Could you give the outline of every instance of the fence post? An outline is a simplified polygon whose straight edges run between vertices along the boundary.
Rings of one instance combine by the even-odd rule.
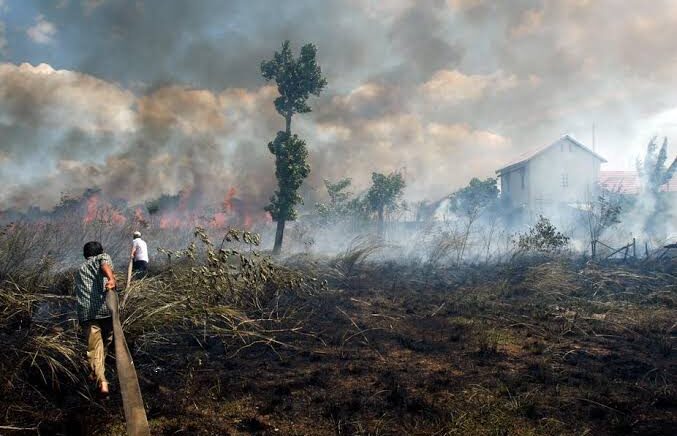
[[[633,258],[637,259],[635,258],[637,257],[636,255],[636,238],[633,237]]]

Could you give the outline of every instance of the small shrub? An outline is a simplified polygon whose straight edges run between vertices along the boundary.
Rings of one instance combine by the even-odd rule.
[[[514,242],[519,252],[553,253],[558,252],[568,245],[569,238],[557,230],[557,229],[545,216],[539,216],[538,220],[527,232],[517,235],[518,239]]]

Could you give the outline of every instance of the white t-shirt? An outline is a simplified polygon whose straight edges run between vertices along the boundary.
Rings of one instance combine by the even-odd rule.
[[[147,246],[146,242],[139,238],[135,238],[133,241],[133,248],[135,249],[135,253],[134,260],[137,261],[144,261],[148,262],[149,260]]]

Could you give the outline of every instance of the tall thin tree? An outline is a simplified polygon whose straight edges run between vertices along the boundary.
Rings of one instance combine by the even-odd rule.
[[[294,58],[289,41],[284,41],[280,52],[274,52],[273,59],[261,62],[261,72],[266,81],[275,80],[280,96],[273,101],[277,112],[285,118],[285,131],[277,133],[276,139],[268,145],[270,152],[276,156],[276,176],[279,188],[271,198],[271,203],[265,208],[277,223],[273,253],[278,255],[281,249],[286,221],[296,219],[295,206],[303,201],[297,192],[303,181],[311,173],[307,160],[307,151],[304,141],[291,133],[291,122],[294,114],[312,112],[306,101],[312,95],[318,96],[327,83],[316,60],[317,49],[312,43],[302,46],[299,58]]]
[[[649,212],[644,225],[644,230],[646,234],[659,238],[665,237],[665,220],[669,215],[665,214],[668,204],[660,193],[663,186],[670,181],[677,171],[677,156],[668,167],[667,165],[668,153],[668,141],[665,137],[659,150],[656,143],[656,137],[653,137],[648,144],[644,160],[638,160],[637,165],[638,172],[641,176],[644,199],[646,202],[646,207]]]

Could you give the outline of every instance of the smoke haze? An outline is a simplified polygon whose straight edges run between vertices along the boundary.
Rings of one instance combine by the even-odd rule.
[[[525,150],[552,142],[567,131],[589,144],[593,121],[597,127],[597,151],[610,161],[606,168],[631,168],[652,133],[677,138],[674,120],[676,90],[671,84],[677,70],[677,59],[672,45],[677,27],[677,3],[669,1],[635,2],[619,6],[617,2],[576,0],[497,2],[474,0],[376,2],[352,0],[272,2],[262,1],[204,2],[162,1],[67,0],[63,1],[0,1],[0,184],[0,208],[54,207],[63,193],[77,195],[96,185],[111,197],[125,198],[133,204],[188,189],[197,190],[206,201],[221,201],[231,187],[245,203],[263,208],[275,187],[273,159],[265,146],[284,125],[271,104],[278,91],[260,78],[259,62],[270,57],[284,39],[290,39],[296,51],[307,41],[317,44],[319,61],[329,84],[324,95],[309,102],[314,112],[294,117],[293,129],[309,143],[312,173],[302,188],[307,206],[325,197],[322,180],[353,177],[356,192],[367,187],[372,171],[403,170],[407,180],[406,198],[436,200],[467,183],[471,177],[486,177]]]

